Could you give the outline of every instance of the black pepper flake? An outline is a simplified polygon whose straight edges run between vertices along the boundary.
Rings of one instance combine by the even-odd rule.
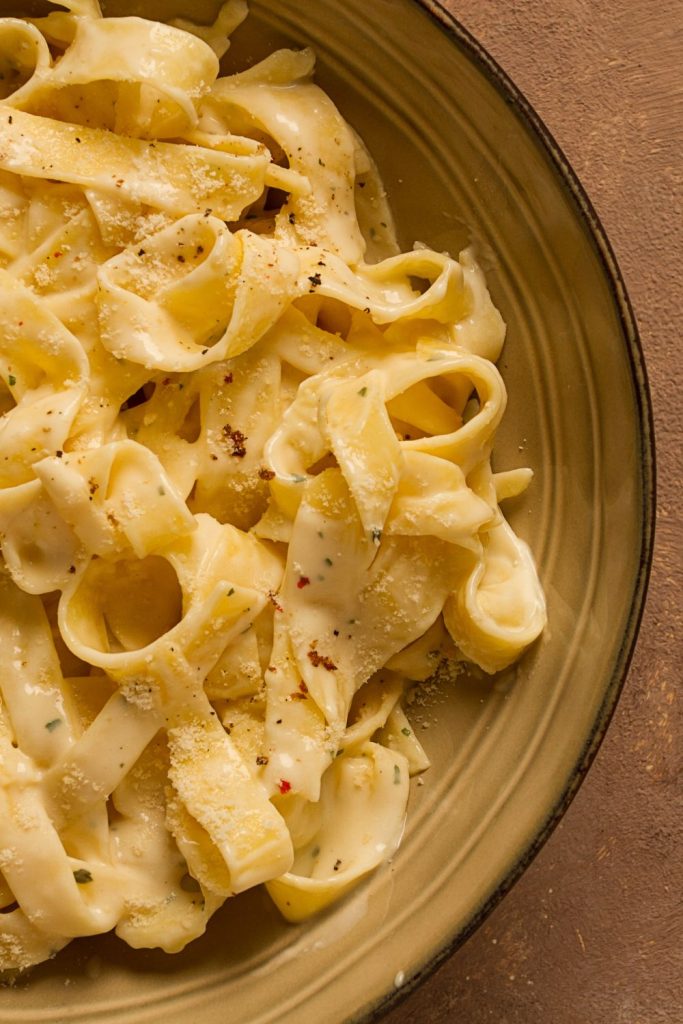
[[[263,480],[267,481],[272,480],[275,476],[275,472],[269,469],[265,468],[259,469],[258,476]]]
[[[138,251],[137,255],[140,257],[145,255],[146,253],[145,249],[144,248],[140,248]]]
[[[296,216],[294,212],[290,212],[288,216],[289,222],[291,224],[295,224],[296,218]]]
[[[185,263],[185,256],[182,254],[178,254],[177,257],[177,261],[181,263]]]
[[[321,280],[321,276],[319,272],[317,272],[314,274],[309,276],[308,279],[314,287],[321,285],[322,281]]]
[[[263,755],[258,755],[256,758],[256,765],[263,766],[267,765],[269,760],[267,756]]]
[[[335,872],[338,871],[342,863],[341,859],[336,859],[334,866],[333,864],[333,869]]]
[[[69,574],[75,574],[76,572],[76,568],[74,564],[70,565],[68,570]]]

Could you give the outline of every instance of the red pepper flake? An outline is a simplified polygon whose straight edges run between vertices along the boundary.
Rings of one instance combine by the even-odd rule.
[[[229,423],[222,428],[223,435],[230,441],[232,446],[231,455],[238,458],[243,458],[247,452],[245,445],[247,438],[241,431],[232,429]]]
[[[299,689],[303,694],[307,694],[309,692],[306,684],[304,680],[301,680],[299,684]]]
[[[233,376],[232,372],[229,372],[224,375],[223,382],[226,384],[231,384],[233,381]]]
[[[284,795],[284,794],[288,793],[291,789],[291,783],[285,779],[281,779],[278,786],[280,794]]]
[[[53,253],[53,258],[57,259],[63,256],[63,252],[58,250]]]
[[[266,468],[261,468],[258,474],[261,479],[268,481],[275,477],[275,472]]]
[[[327,671],[336,671],[338,666],[328,657],[320,654],[315,648],[313,648],[307,652],[307,655],[314,667],[318,667],[322,665]]]
[[[296,584],[298,589],[302,589],[310,584],[310,579],[306,576],[300,576]]]

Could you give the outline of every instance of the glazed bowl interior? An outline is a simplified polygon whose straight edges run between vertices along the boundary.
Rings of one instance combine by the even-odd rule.
[[[286,925],[260,890],[232,900],[212,920],[206,935],[177,956],[129,949],[113,937],[79,941],[2,993],[0,1021],[181,1022],[192,1016],[206,1024],[316,1021],[333,1023],[370,1017],[466,934],[517,875],[560,814],[598,744],[619,690],[637,628],[649,549],[651,470],[646,394],[633,326],[600,235],[568,176],[518,105],[455,28],[447,31],[415,0],[320,0],[315,5],[288,0],[251,0],[249,20],[237,31],[225,64],[230,72],[282,45],[312,45],[318,56],[318,79],[371,148],[386,184],[404,248],[417,240],[453,253],[473,244],[509,329],[501,363],[510,399],[493,460],[498,469],[529,464],[536,474],[530,489],[505,509],[516,531],[531,544],[548,598],[549,625],[541,641],[515,668],[492,680],[474,674],[445,682],[415,707],[414,718],[433,765],[413,791],[404,841],[394,859],[328,913],[301,926]],[[219,6],[209,0],[138,3],[110,0],[105,12],[209,20]]]

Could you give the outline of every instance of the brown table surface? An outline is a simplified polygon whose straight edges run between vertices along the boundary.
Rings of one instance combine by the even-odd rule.
[[[636,651],[615,717],[587,779],[563,821],[527,872],[472,938],[451,957],[432,978],[386,1016],[386,1024],[615,1024],[681,1024],[683,1017],[683,854],[681,746],[683,719],[677,687],[683,670],[683,633],[680,493],[682,484],[683,258],[682,206],[683,152],[683,2],[670,0],[445,0],[445,4],[496,58],[545,121],[586,188],[616,252],[638,319],[654,403],[658,465],[658,515],[656,549],[648,599]]]

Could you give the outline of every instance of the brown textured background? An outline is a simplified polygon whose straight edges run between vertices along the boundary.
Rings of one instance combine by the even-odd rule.
[[[516,83],[553,133],[586,188],[616,252],[638,320],[653,394],[658,462],[658,515],[656,549],[648,600],[637,649],[618,709],[597,759],[566,817],[526,874],[472,938],[429,981],[386,1017],[386,1024],[679,1024],[683,1021],[683,826],[681,676],[683,672],[683,588],[681,503],[683,468],[683,286],[682,180],[683,176],[683,2],[670,0],[445,0],[445,5],[478,38]]]

